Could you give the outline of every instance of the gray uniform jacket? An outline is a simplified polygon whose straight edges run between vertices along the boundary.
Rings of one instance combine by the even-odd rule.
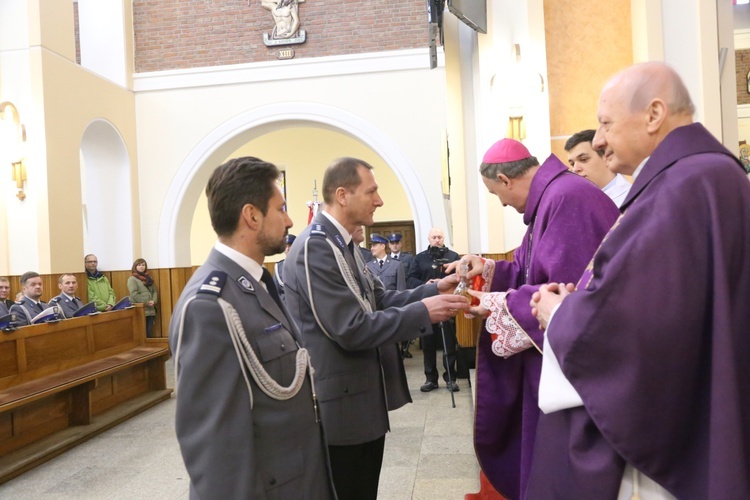
[[[61,293],[61,294],[51,299],[49,303],[51,305],[56,304],[60,306],[62,310],[63,314],[65,318],[72,318],[74,313],[81,307],[85,305],[79,297],[75,297],[75,301],[68,298],[65,294]]]
[[[287,256],[284,271],[286,287],[286,303],[292,316],[300,327],[304,346],[310,350],[316,374],[316,384],[327,441],[331,445],[352,445],[365,443],[382,437],[389,429],[387,409],[402,405],[409,396],[405,375],[396,371],[403,368],[396,345],[400,341],[412,339],[431,329],[429,314],[421,299],[438,293],[435,283],[407,291],[385,291],[381,282],[364,272],[364,261],[359,267],[339,232],[323,213],[319,213],[297,238]],[[351,272],[357,283],[355,290],[360,297],[372,305],[373,312],[366,313],[354,292],[349,289],[337,263],[336,252],[346,259],[346,272]]]
[[[408,284],[408,277],[412,263],[413,263],[414,257],[410,252],[399,252],[398,259],[394,258],[392,253],[389,253],[388,256],[391,260],[396,260],[401,263],[403,268],[404,272]]]
[[[406,290],[406,284],[405,275],[403,267],[399,261],[393,260],[386,256],[382,267],[380,267],[378,259],[375,258],[365,264],[371,274],[379,278],[386,290]]]
[[[45,310],[48,306],[45,302],[41,301],[36,304],[25,296],[10,308],[10,312],[16,314],[17,320],[17,326],[25,326],[30,325],[33,318],[37,315]]]
[[[190,499],[335,499],[335,495],[321,423],[317,422],[309,374],[305,376],[302,388],[296,395],[284,401],[271,398],[261,391],[246,368],[245,372],[252,387],[253,408],[222,308],[218,302],[219,295],[236,309],[249,342],[265,370],[279,385],[289,386],[294,377],[299,333],[295,325],[259,283],[234,261],[213,249],[204,265],[197,270],[186,286],[175,308],[170,327],[169,343],[177,364],[176,403],[176,432],[190,481]],[[190,297],[195,298],[184,308]],[[179,328],[184,316],[184,326]]]

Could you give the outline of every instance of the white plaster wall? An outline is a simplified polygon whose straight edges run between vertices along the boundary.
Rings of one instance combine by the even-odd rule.
[[[488,14],[488,33],[478,37],[479,62],[477,72],[479,90],[476,105],[477,134],[476,157],[480,163],[485,152],[493,143],[505,137],[507,128],[508,116],[497,96],[493,96],[490,90],[490,81],[493,75],[500,73],[514,61],[511,57],[513,44],[520,44],[522,61],[532,70],[541,75],[547,82],[543,0],[529,0],[523,3],[512,0],[495,0],[487,2]],[[480,176],[476,177],[478,192],[482,194],[479,206],[479,223],[482,228],[481,252],[506,252],[519,246],[527,227],[523,223],[523,216],[510,207],[503,208],[496,196],[488,194]],[[530,101],[525,117],[527,138],[523,141],[531,153],[543,162],[550,153],[549,95],[546,89]]]
[[[155,255],[159,247],[162,213],[175,207],[164,207],[170,188],[186,158],[194,157],[196,147],[215,130],[239,116],[270,106],[283,106],[292,101],[311,109],[330,110],[341,116],[351,116],[374,137],[383,134],[390,146],[413,170],[420,185],[408,187],[422,191],[427,200],[429,214],[416,224],[446,226],[439,176],[441,130],[446,127],[444,70],[428,70],[427,50],[409,67],[370,72],[345,57],[334,60],[335,69],[326,75],[308,77],[301,65],[285,65],[287,72],[283,78],[272,80],[218,85],[214,79],[210,86],[187,87],[178,81],[191,76],[170,73],[171,83],[161,84],[162,90],[142,90],[136,96],[142,248],[144,254]],[[199,162],[213,161],[194,186],[182,186],[192,205],[185,207],[191,218],[200,192],[210,172],[221,160],[255,134],[264,133],[258,129],[237,140],[215,145]],[[183,254],[179,259],[163,252],[152,266],[161,267],[190,264]],[[223,72],[225,81],[235,81],[237,74],[228,69]],[[136,90],[147,87],[136,78]],[[176,241],[175,246],[189,245],[189,241]]]

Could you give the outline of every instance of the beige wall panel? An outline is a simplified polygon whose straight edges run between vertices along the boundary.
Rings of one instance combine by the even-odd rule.
[[[39,0],[40,10],[40,22],[41,42],[43,46],[71,61],[75,61],[75,34],[74,25],[73,2],[62,1],[58,0]]]
[[[550,103],[550,136],[570,135],[585,128],[595,128],[598,96],[604,83],[614,73],[632,63],[631,0],[611,0],[607,2],[592,0],[544,0],[544,6]]]
[[[46,158],[41,158],[47,165],[29,165],[29,175],[37,175],[39,168],[46,167],[49,228],[40,228],[40,247],[45,245],[43,232],[49,236],[49,272],[55,273],[82,269],[83,243],[81,176],[79,153],[81,139],[87,126],[95,119],[106,119],[117,129],[127,147],[135,175],[136,150],[135,145],[135,106],[132,92],[97,77],[74,63],[44,50],[42,54],[44,105],[44,131],[46,135]],[[134,192],[133,208],[134,234],[138,234],[137,196]],[[117,189],[114,185],[104,185],[99,189]],[[41,270],[45,272],[46,266],[41,263]]]

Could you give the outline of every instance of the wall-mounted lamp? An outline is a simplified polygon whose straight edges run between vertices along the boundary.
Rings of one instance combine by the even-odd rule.
[[[508,117],[508,125],[506,136],[520,141],[526,137],[526,127],[523,119],[529,103],[536,94],[544,92],[544,80],[541,74],[535,72],[521,62],[521,53],[520,44],[514,44],[512,48],[512,55],[513,63],[491,78],[490,84],[492,93],[497,95],[498,99],[504,104]]]
[[[24,200],[26,196],[24,192],[24,183],[27,179],[23,156],[26,139],[26,132],[25,127],[21,122],[19,113],[16,107],[10,101],[0,102],[0,155],[3,159],[3,163],[10,163],[12,167],[12,177],[15,182],[18,190],[17,197],[20,200]]]

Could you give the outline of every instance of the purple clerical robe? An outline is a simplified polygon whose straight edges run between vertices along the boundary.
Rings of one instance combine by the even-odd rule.
[[[750,499],[750,186],[740,163],[698,123],[674,129],[657,147],[642,170],[621,208],[624,213],[594,257],[592,278],[580,281],[579,289],[564,300],[549,326],[548,339],[564,373],[583,400],[584,406],[548,413],[540,418],[527,498],[616,498],[626,461],[680,499]]]
[[[619,214],[614,202],[591,182],[570,172],[558,158],[552,154],[538,170],[532,181],[524,215],[524,222],[528,227],[520,247],[515,251],[513,262],[495,261],[490,291],[507,293],[504,306],[512,318],[513,327],[525,331],[541,349],[543,336],[537,321],[531,314],[529,304],[532,294],[543,284],[554,282],[570,282],[578,279],[601,241]],[[533,347],[504,359],[492,353],[490,336],[484,327],[478,341],[474,447],[483,472],[498,491],[511,500],[520,498],[525,490],[530,466],[538,414],[538,390],[542,355]]]

